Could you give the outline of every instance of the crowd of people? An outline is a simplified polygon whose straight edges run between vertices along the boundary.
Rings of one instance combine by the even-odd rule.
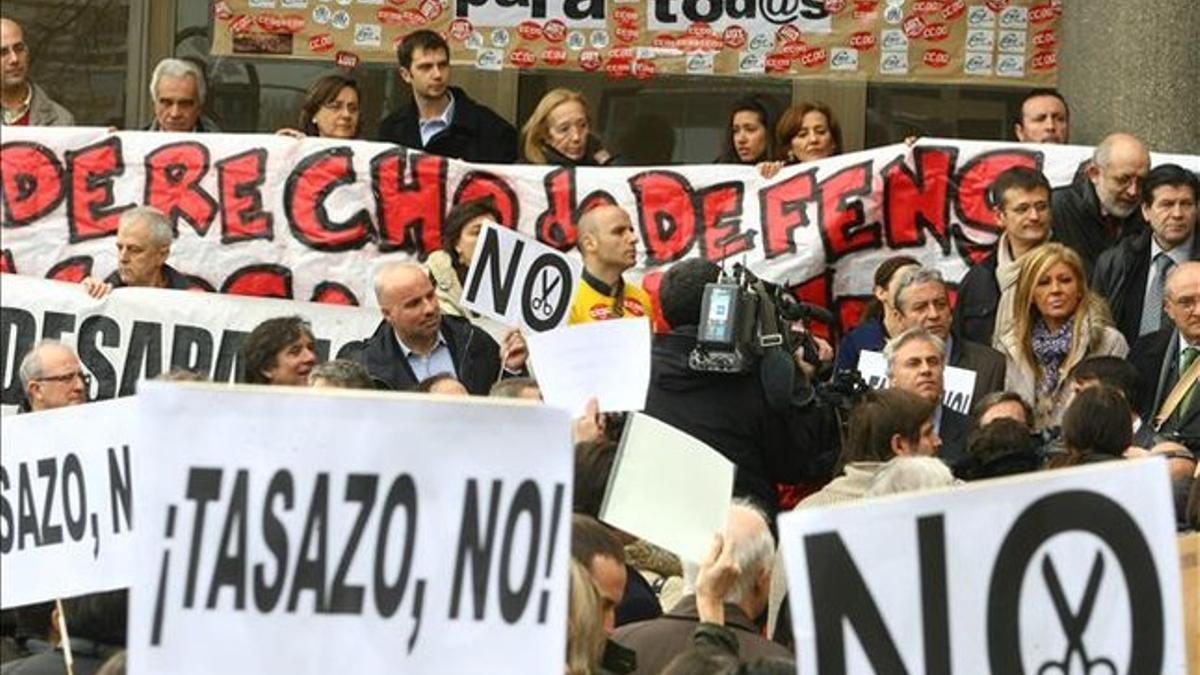
[[[857,393],[836,406],[818,398],[780,402],[769,395],[761,372],[707,372],[691,367],[706,287],[720,278],[720,267],[703,259],[682,260],[665,271],[655,299],[625,274],[636,262],[637,234],[621,205],[600,205],[581,216],[577,245],[584,272],[569,314],[572,323],[660,316],[670,330],[654,336],[646,413],[691,434],[733,461],[737,469],[728,526],[698,566],[597,520],[619,443],[623,415],[598,413],[594,404],[574,425],[576,461],[566,673],[794,673],[785,577],[776,556],[775,516],[781,512],[1089,463],[1161,457],[1168,463],[1179,529],[1200,529],[1200,493],[1196,457],[1200,447],[1200,264],[1197,253],[1197,175],[1171,163],[1152,167],[1145,143],[1126,133],[1104,137],[1072,184],[1054,189],[1038,169],[1011,168],[988,188],[999,239],[994,250],[956,285],[911,256],[890,257],[874,270],[872,303],[836,346],[810,334],[815,349],[790,354],[796,384],[818,384],[857,369],[863,351],[881,351],[887,364],[887,388]],[[462,286],[483,221],[500,219],[490,201],[455,204],[442,231],[441,248],[424,261],[383,264],[373,279],[381,323],[351,357],[319,363],[312,327],[299,315],[273,318],[255,328],[240,346],[239,381],[252,384],[377,389],[449,395],[541,399],[522,333],[476,315],[461,303]],[[601,146],[583,96],[562,88],[548,92],[520,131],[450,83],[449,47],[435,32],[415,31],[398,48],[399,75],[412,91],[411,102],[382,121],[379,139],[466,161],[601,166],[620,161]],[[840,127],[829,107],[815,102],[795,106],[778,117],[765,101],[749,97],[733,106],[720,161],[758,166],[764,175],[843,151]],[[118,270],[107,279],[85,278],[81,290],[99,298],[122,286],[186,288],[186,277],[168,264],[173,231],[163,213],[143,206],[122,213],[116,239]],[[90,378],[71,346],[44,340],[20,356],[19,376],[29,413],[88,402]],[[27,77],[29,52],[18,24],[0,18],[4,124],[72,124],[72,116]],[[92,673],[124,644],[124,592],[66,601],[77,673]],[[203,116],[204,75],[194,63],[167,58],[153,71],[154,129],[179,132],[216,131],[216,124]],[[312,84],[290,136],[359,137],[361,96],[354,79],[334,74]],[[6,673],[49,672],[57,638],[57,608],[37,604],[4,613]],[[1020,143],[1066,143],[1071,119],[1065,99],[1052,90],[1036,90],[1024,99],[1013,131]],[[965,412],[945,404],[947,367],[974,372],[973,407]],[[167,377],[195,380],[199,375],[176,371]]]

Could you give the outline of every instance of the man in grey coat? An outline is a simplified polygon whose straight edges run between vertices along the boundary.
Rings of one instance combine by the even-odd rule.
[[[48,96],[44,90],[28,79],[29,53],[22,28],[16,21],[0,16],[0,103],[3,109],[3,124],[19,126],[72,126],[75,122],[72,114]]]

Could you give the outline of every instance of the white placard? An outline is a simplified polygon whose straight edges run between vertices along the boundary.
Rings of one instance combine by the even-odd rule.
[[[727,458],[692,436],[652,417],[637,412],[628,419],[600,511],[602,521],[679,555],[684,560],[700,563],[711,547],[713,534],[724,531],[733,490],[735,467]]]
[[[45,337],[60,339],[78,352],[84,369],[94,377],[90,394],[93,399],[133,394],[139,381],[178,368],[195,371],[214,381],[233,382],[236,376],[241,343],[253,328],[269,318],[298,315],[312,323],[319,359],[327,360],[357,348],[375,330],[380,321],[378,310],[322,304],[148,288],[119,288],[100,301],[88,296],[81,285],[16,275],[5,275],[0,288],[0,333],[5,348],[0,366],[3,389],[0,409],[6,414],[14,412],[23,397],[18,375],[20,360],[33,344]]]
[[[0,571],[0,609],[126,587],[132,579],[133,532],[132,467],[136,444],[132,443],[134,400],[127,398],[9,417],[0,426]]]
[[[965,415],[970,415],[976,375],[972,370],[945,365],[943,376],[944,388],[942,401],[943,405]],[[862,350],[859,355],[858,372],[872,389],[883,389],[888,387],[887,366],[886,360],[881,352],[870,350]]]
[[[139,394],[140,440],[150,450],[136,469],[140,493],[135,508],[140,551],[131,598],[129,644],[131,673],[212,673],[214,655],[241,673],[561,673],[565,647],[572,474],[571,421],[562,410],[528,403],[462,400],[387,393],[252,387],[220,390],[210,386],[152,382]]]
[[[547,331],[565,324],[569,316],[571,303],[582,273],[582,264],[579,260],[512,230],[487,221],[479,234],[470,267],[463,285],[462,306],[510,326],[518,326],[532,332]]]
[[[567,409],[577,416],[583,413],[590,398],[597,398],[601,412],[638,411],[644,409],[650,380],[651,362],[651,328],[648,318],[624,318],[566,326],[549,332],[526,335],[532,367],[536,370],[540,389],[546,403]]]
[[[1106,672],[1185,673],[1179,567],[1171,486],[1164,460],[1116,461],[1077,469],[1051,471],[918,494],[887,497],[827,508],[801,509],[780,516],[779,525],[800,673],[829,675],[870,672],[1016,673],[1063,672]]]

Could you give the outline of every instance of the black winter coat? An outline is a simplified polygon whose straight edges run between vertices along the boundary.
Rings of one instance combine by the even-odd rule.
[[[1056,188],[1052,191],[1052,240],[1062,243],[1074,249],[1083,259],[1089,274],[1103,252],[1114,245],[1122,238],[1142,232],[1147,227],[1139,209],[1120,221],[1120,231],[1115,237],[1109,235],[1101,214],[1101,206],[1094,187],[1086,173],[1081,171],[1076,177],[1072,184]]]
[[[411,102],[390,115],[381,122],[378,139],[433,154],[471,162],[509,164],[516,163],[518,145],[516,129],[492,110],[474,101],[460,88],[449,87],[454,100],[454,114],[449,127],[432,138],[427,147],[422,142],[418,124],[419,114],[415,102]]]
[[[1090,283],[1093,290],[1106,299],[1117,327],[1125,337],[1127,343],[1133,345],[1139,336],[1148,278],[1150,272],[1151,232],[1148,228],[1138,234],[1121,240],[1118,245],[1104,252],[1100,257],[1092,274]],[[1190,258],[1194,260],[1200,259],[1200,237],[1194,237]]]
[[[472,395],[487,395],[501,372],[500,351],[498,344],[482,329],[461,318],[443,315],[441,329],[457,372],[457,378]],[[402,391],[411,390],[418,382],[396,339],[394,330],[388,322],[382,321],[376,331],[364,344],[362,350],[351,357],[365,366],[373,377],[385,382],[395,390]]]

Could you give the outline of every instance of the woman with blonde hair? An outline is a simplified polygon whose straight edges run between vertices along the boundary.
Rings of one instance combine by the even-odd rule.
[[[540,101],[521,130],[521,146],[524,159],[527,163],[566,166],[603,166],[611,163],[613,158],[609,152],[602,147],[598,138],[592,134],[591,117],[582,93],[564,88],[555,88],[546,93]]]
[[[1012,325],[998,338],[999,347],[1007,357],[1006,389],[1017,393],[1033,405],[1035,413],[1034,427],[1039,430],[1059,425],[1063,410],[1069,398],[1067,375],[1076,364],[1090,356],[1126,356],[1129,348],[1123,336],[1113,326],[1107,307],[1101,299],[1089,290],[1082,260],[1074,250],[1057,243],[1049,243],[1030,251],[1022,258],[1014,298]]]
[[[602,607],[599,593],[588,570],[572,558],[570,562],[567,650],[565,675],[598,675],[601,671],[601,663],[607,639],[604,628]]]

